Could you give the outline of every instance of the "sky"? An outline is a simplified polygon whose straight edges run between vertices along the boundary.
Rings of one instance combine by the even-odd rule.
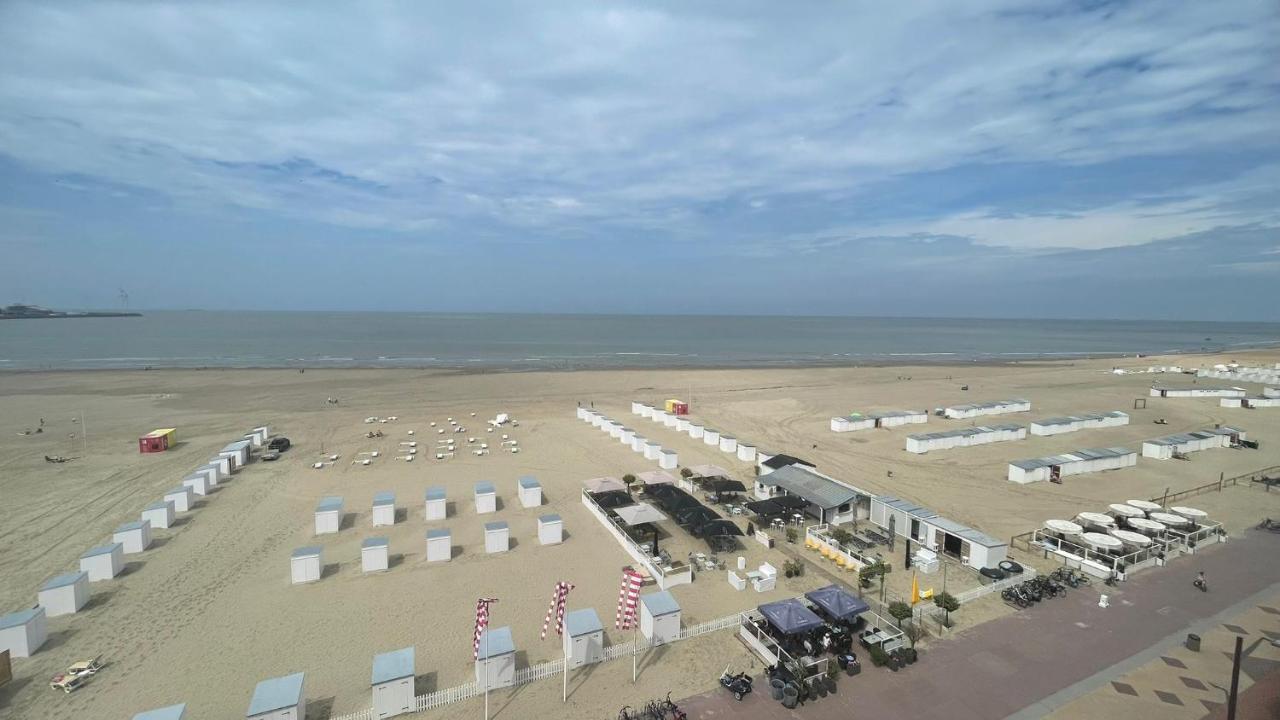
[[[1273,0],[1216,2],[532,3],[58,2],[5,1],[0,18],[0,302],[117,309],[123,289],[132,308],[794,314],[1280,320],[1280,8]]]

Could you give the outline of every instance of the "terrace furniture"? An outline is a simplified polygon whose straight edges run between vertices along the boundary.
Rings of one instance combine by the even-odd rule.
[[[737,573],[733,571],[728,571],[728,582],[734,589],[741,591],[746,589],[746,580],[737,575]]]

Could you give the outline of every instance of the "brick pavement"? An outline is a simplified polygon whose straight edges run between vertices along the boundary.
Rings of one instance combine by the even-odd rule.
[[[790,711],[770,699],[763,683],[757,685],[759,691],[739,704],[720,689],[685,699],[680,705],[696,720],[730,717],[751,720],[804,717],[819,720],[855,717],[902,718],[946,717],[950,720],[988,720],[1007,717],[1067,689],[1259,592],[1280,585],[1280,534],[1250,532],[1164,567],[1138,574],[1120,588],[1106,588],[1112,603],[1108,609],[1097,608],[1097,591],[1081,589],[935,643],[915,665],[897,673],[867,665],[860,676],[841,679],[839,693]],[[1191,587],[1191,580],[1200,568],[1206,571],[1212,592],[1203,593]]]

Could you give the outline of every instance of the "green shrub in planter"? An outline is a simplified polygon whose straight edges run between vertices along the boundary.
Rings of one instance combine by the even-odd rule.
[[[869,650],[869,655],[872,662],[876,667],[882,667],[889,661],[889,655],[880,645],[873,645]]]

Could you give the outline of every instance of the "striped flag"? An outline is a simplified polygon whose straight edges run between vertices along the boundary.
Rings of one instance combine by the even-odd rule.
[[[620,590],[619,601],[615,623],[615,627],[619,629],[630,629],[636,621],[636,610],[640,588],[642,583],[642,575],[631,568],[624,569]]]
[[[564,581],[558,581],[555,587],[551,603],[542,628],[541,638],[545,640],[553,615],[556,619],[555,630],[558,635],[563,635],[563,624],[567,594],[576,586]]]
[[[489,607],[492,603],[496,603],[497,599],[480,598],[477,602],[474,633],[473,638],[473,659],[478,659],[481,635],[487,626],[489,621]]]

